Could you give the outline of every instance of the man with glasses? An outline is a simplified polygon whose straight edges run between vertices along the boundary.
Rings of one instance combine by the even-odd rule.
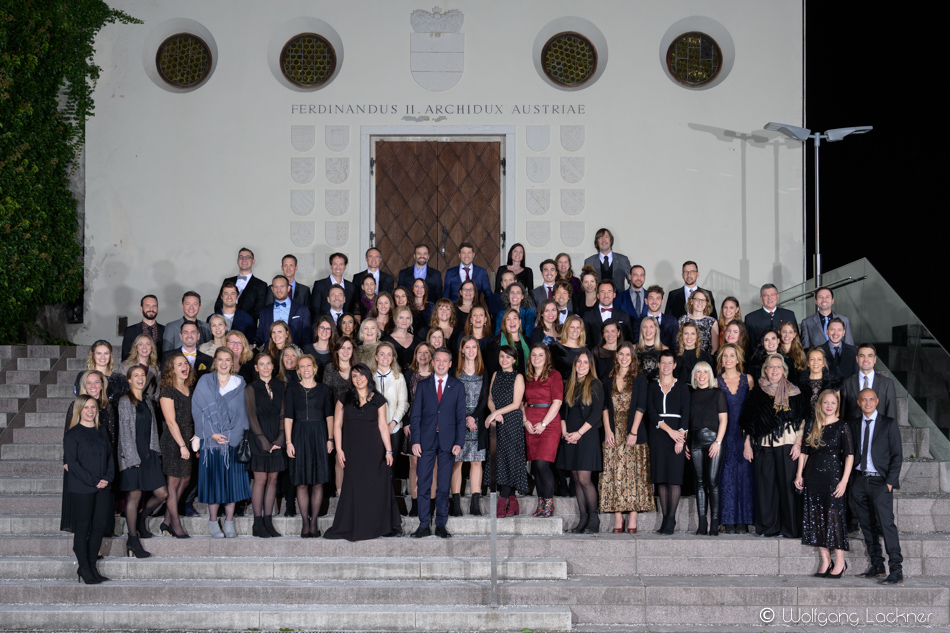
[[[686,314],[686,308],[689,298],[697,289],[701,289],[698,285],[698,265],[693,261],[686,261],[682,267],[682,277],[684,281],[684,286],[670,291],[666,304],[665,314],[672,316],[676,321]],[[710,290],[703,288],[707,294],[712,305],[712,317],[718,319],[718,314],[714,297]]]
[[[260,312],[264,305],[267,292],[267,283],[260,279],[253,276],[252,269],[255,262],[254,253],[246,247],[239,250],[237,261],[239,271],[238,275],[226,278],[225,282],[230,281],[234,283],[238,291],[238,297],[237,308],[249,313],[256,323],[259,318]],[[216,312],[220,310],[222,305],[220,297],[213,306]]]

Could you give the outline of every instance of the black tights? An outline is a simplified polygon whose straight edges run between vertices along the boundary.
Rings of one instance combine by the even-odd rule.
[[[180,497],[187,487],[190,481],[190,477],[181,478],[169,476],[167,478],[167,489],[168,495],[164,522],[172,529],[175,534],[184,534],[181,524],[178,510]]]
[[[512,486],[504,485],[499,485],[499,497],[506,498],[515,495],[515,491]]]
[[[138,508],[142,495],[142,490],[133,490],[128,492],[125,512],[129,536],[137,536],[137,528]],[[149,499],[146,503],[142,512],[143,520],[146,520],[159,505],[167,499],[167,491],[166,487],[162,487],[154,491]]]
[[[278,472],[254,472],[252,494],[252,504],[254,516],[271,515],[273,511],[276,495]]]
[[[594,514],[598,514],[598,506],[597,493],[591,478],[591,471],[576,471],[571,471],[573,480],[575,483],[575,492],[577,500],[579,513]]]
[[[297,485],[297,504],[304,526],[306,526],[310,532],[316,532],[318,517],[322,504],[324,488],[324,484],[313,484],[308,495],[308,485]]]
[[[681,486],[674,484],[657,484],[661,509],[664,518],[675,518],[676,511],[679,503],[681,491]]]
[[[552,468],[552,463],[544,460],[532,460],[532,467],[538,496],[542,498],[553,498],[554,494],[554,474]]]

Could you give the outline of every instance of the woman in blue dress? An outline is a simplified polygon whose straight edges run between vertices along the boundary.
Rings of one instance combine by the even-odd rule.
[[[748,525],[754,523],[754,488],[752,463],[744,454],[746,443],[738,423],[744,402],[753,384],[752,377],[742,371],[741,351],[732,343],[721,346],[717,364],[719,389],[725,394],[728,413],[728,421],[722,449],[723,453],[720,481],[720,522],[726,533],[748,532]]]

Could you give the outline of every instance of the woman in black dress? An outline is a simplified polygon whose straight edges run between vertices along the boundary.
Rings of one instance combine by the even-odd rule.
[[[120,490],[128,492],[125,513],[128,530],[127,548],[129,556],[145,558],[151,555],[142,548],[139,538],[152,538],[146,524],[147,518],[167,497],[166,481],[161,469],[159,436],[152,403],[143,397],[147,376],[145,368],[137,365],[130,369],[127,377],[131,389],[120,400],[118,405]],[[138,509],[143,490],[153,492],[140,515]]]
[[[393,329],[384,336],[382,340],[391,343],[395,349],[396,359],[401,369],[408,368],[412,361],[415,348],[423,339],[412,332],[413,316],[410,308],[406,306],[397,306],[393,312]]]
[[[566,414],[561,422],[563,442],[555,463],[559,469],[570,470],[575,486],[580,522],[570,531],[574,533],[598,533],[600,529],[596,488],[592,482],[591,473],[603,469],[603,455],[598,429],[603,425],[604,397],[603,385],[597,378],[593,356],[587,348],[581,348],[576,356],[564,395]]]
[[[677,336],[677,379],[687,383],[691,382],[693,369],[700,361],[712,366],[716,364],[713,357],[700,347],[700,334],[698,326],[693,322],[686,322],[680,326],[680,330]]]
[[[661,342],[659,325],[654,317],[647,316],[641,319],[639,327],[639,336],[636,346],[636,350],[641,369],[650,382],[655,382],[658,377],[658,365],[660,353],[668,348]]]
[[[335,325],[331,316],[327,315],[323,315],[317,319],[313,329],[314,339],[314,343],[304,346],[303,353],[313,355],[316,361],[318,369],[318,379],[322,377],[323,369],[331,362],[332,352],[335,345],[337,336]]]
[[[416,347],[413,361],[405,373],[405,377],[409,394],[410,410],[418,384],[433,373],[432,362],[434,355],[434,347],[426,342],[421,342]],[[411,496],[411,506],[408,512],[408,516],[413,517],[418,516],[418,492],[417,459],[411,449],[410,425],[403,426],[403,437],[401,441],[401,453],[409,458],[410,465],[408,482]],[[437,482],[434,473],[431,494],[432,503],[430,507],[435,508],[435,490]],[[435,330],[441,338],[442,334],[440,330]]]
[[[112,501],[110,485],[114,475],[114,468],[111,445],[105,430],[98,421],[99,402],[90,395],[80,395],[73,404],[73,414],[70,428],[63,437],[64,458],[67,469],[64,492],[68,495],[71,515],[66,521],[74,526],[73,550],[76,556],[78,565],[77,573],[82,583],[97,584],[110,579],[100,575],[96,567],[100,544],[110,524]]]
[[[800,374],[798,385],[802,392],[808,400],[806,422],[813,420],[820,393],[827,389],[838,391],[840,387],[840,380],[836,373],[830,372],[823,347],[814,347],[809,350],[806,363],[807,369]]]
[[[500,350],[508,345],[514,349],[514,370],[523,376],[526,368],[529,354],[528,342],[521,328],[521,320],[518,310],[510,308],[501,315],[501,328],[498,334],[493,337],[488,348],[487,359],[487,365],[492,372],[497,371],[499,367],[498,363]]]
[[[525,249],[521,243],[514,243],[508,251],[506,264],[499,267],[496,272],[494,292],[497,294],[502,290],[501,279],[504,272],[509,271],[513,273],[518,281],[528,288],[533,288],[533,269],[526,267]]]
[[[238,367],[236,373],[244,379],[246,384],[251,384],[256,378],[253,368],[253,353],[252,349],[243,333],[237,330],[231,330],[226,335],[227,346],[232,352],[234,356],[234,362]]]
[[[284,428],[282,422],[284,418],[283,409],[287,383],[274,378],[274,360],[267,353],[259,353],[254,362],[258,378],[254,383],[245,387],[245,404],[248,416],[249,429],[252,436],[250,441],[251,455],[250,469],[253,473],[252,492],[251,496],[254,519],[252,536],[266,538],[283,536],[273,527],[272,518],[279,474],[288,468],[284,452],[285,442]]]
[[[803,491],[803,526],[802,544],[818,546],[821,559],[819,571],[814,576],[840,578],[847,567],[843,552],[849,550],[845,505],[845,496],[854,458],[853,440],[848,423],[839,419],[840,406],[838,394],[832,390],[825,390],[820,395],[815,414],[815,421],[808,433],[798,460],[798,470],[795,482],[796,489]],[[829,550],[834,550],[835,560],[832,567]]]
[[[119,398],[127,392],[129,388],[127,376],[115,370],[115,362],[113,356],[111,343],[104,340],[98,340],[92,344],[87,359],[86,368],[77,375],[74,387],[74,395],[78,395],[80,391],[80,381],[84,372],[90,370],[96,370],[102,373],[106,379],[106,396],[114,406],[118,403]]]
[[[623,340],[619,324],[614,318],[609,318],[601,323],[601,344],[592,350],[592,354],[595,360],[595,365],[597,376],[601,378],[607,377],[613,369],[615,357],[618,347]]]
[[[720,492],[719,479],[722,463],[722,444],[728,426],[728,406],[724,392],[717,387],[712,367],[709,363],[701,361],[694,366],[691,376],[689,431],[690,456],[696,477],[696,500],[699,523],[697,535],[709,534],[718,537],[720,521],[719,513],[720,503]],[[707,526],[707,499],[710,521]]]
[[[552,360],[554,368],[567,382],[572,372],[575,359],[581,349],[585,349],[586,339],[586,334],[583,322],[577,315],[569,315],[561,327],[561,337],[559,341],[551,346]]]
[[[499,351],[498,369],[492,377],[489,388],[488,413],[485,419],[485,427],[489,428],[494,423],[497,429],[496,477],[499,493],[496,509],[496,517],[517,516],[521,510],[515,493],[527,494],[529,489],[526,470],[525,433],[522,425],[524,418],[521,408],[525,385],[523,376],[515,370],[514,364],[517,352],[511,345],[503,345]],[[486,453],[483,478],[483,484],[489,484],[491,472],[491,455]]]
[[[648,386],[647,409],[651,462],[653,482],[657,485],[663,519],[658,533],[672,535],[675,528],[675,517],[680,497],[685,465],[685,444],[690,408],[690,396],[687,385],[675,378],[675,356],[671,350],[665,349],[658,356],[658,378]]]
[[[181,352],[175,352],[166,359],[161,378],[159,403],[164,416],[164,430],[160,441],[163,471],[166,477],[166,485],[168,492],[165,515],[161,527],[161,533],[178,538],[188,538],[182,527],[178,511],[179,500],[190,483],[194,464],[193,454],[190,445],[195,436],[191,397],[195,381],[194,372],[189,362]]]
[[[298,382],[299,378],[297,374],[297,365],[299,360],[304,354],[302,350],[292,343],[284,347],[279,358],[274,358],[276,379],[286,383]],[[255,361],[254,366],[255,372],[257,369]],[[319,374],[319,365],[316,370]],[[314,359],[315,364],[317,359]]]
[[[302,519],[301,538],[314,538],[321,535],[317,525],[323,498],[323,485],[330,480],[329,454],[334,448],[332,431],[334,404],[334,394],[327,385],[316,382],[316,363],[312,356],[304,355],[298,362],[299,382],[290,384],[286,390],[284,402],[284,432],[287,454],[290,459],[289,470],[291,483],[297,487],[297,504]]]
[[[397,536],[401,534],[401,520],[392,485],[393,452],[387,414],[386,399],[376,390],[371,370],[362,363],[355,365],[351,373],[352,390],[347,394],[345,401],[336,403],[334,417],[334,438],[338,443],[337,460],[346,475],[332,525],[323,538],[356,541],[368,540],[382,536]]]

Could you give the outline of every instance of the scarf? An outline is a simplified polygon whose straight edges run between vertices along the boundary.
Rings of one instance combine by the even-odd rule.
[[[802,392],[798,387],[783,378],[778,384],[771,383],[764,378],[760,378],[758,383],[760,387],[765,393],[774,398],[774,411],[786,411],[790,410],[789,403],[789,397],[798,395]]]

